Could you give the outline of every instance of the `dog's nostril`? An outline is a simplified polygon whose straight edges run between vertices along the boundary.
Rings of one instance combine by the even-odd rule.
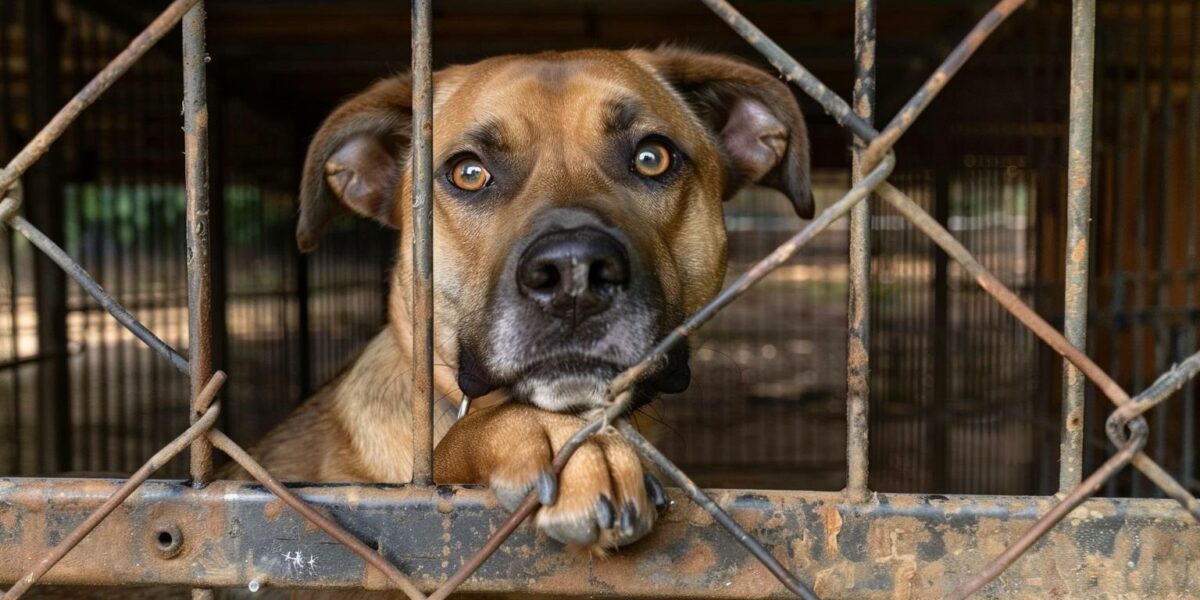
[[[589,280],[590,284],[596,287],[616,286],[623,285],[628,280],[626,269],[618,261],[610,259],[602,259],[590,265]]]
[[[559,282],[560,276],[558,268],[552,264],[543,264],[538,267],[531,270],[525,282],[529,288],[539,290],[545,290],[554,288]]]

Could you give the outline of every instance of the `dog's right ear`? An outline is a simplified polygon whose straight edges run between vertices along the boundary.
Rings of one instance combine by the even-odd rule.
[[[302,252],[314,250],[324,230],[335,217],[348,210],[374,219],[395,229],[401,226],[401,211],[395,199],[407,159],[411,133],[411,76],[405,75],[381,81],[341,105],[327,117],[309,146],[304,166],[300,194],[297,242]]]

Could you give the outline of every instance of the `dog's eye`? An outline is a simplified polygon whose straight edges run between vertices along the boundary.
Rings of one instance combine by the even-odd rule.
[[[671,152],[663,143],[656,141],[643,141],[636,149],[633,161],[633,168],[640,174],[647,177],[658,177],[667,172],[671,166]]]
[[[477,158],[464,158],[456,163],[450,171],[449,178],[452,184],[465,191],[478,191],[491,183],[491,175]]]

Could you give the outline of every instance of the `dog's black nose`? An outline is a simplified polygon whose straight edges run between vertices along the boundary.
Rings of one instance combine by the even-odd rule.
[[[604,311],[611,306],[614,295],[629,284],[630,276],[629,260],[621,244],[613,237],[595,228],[581,227],[548,233],[535,240],[523,253],[517,267],[517,282],[520,292],[552,316],[577,322]]]

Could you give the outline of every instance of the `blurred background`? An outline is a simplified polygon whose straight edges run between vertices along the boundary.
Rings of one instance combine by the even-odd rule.
[[[208,0],[215,296],[218,366],[230,372],[222,428],[244,443],[261,435],[348,361],[384,324],[385,277],[397,239],[373,223],[344,219],[315,254],[299,256],[293,241],[298,173],[305,146],[320,120],[340,99],[409,64],[409,6],[392,0]],[[871,487],[885,492],[1050,494],[1056,489],[1062,364],[903,218],[876,202],[872,207],[870,430]],[[1100,0],[1097,49],[1095,168],[1089,353],[1134,393],[1198,344],[1200,267],[1197,263],[1197,1]],[[695,343],[692,389],[649,407],[663,450],[705,486],[839,490],[845,483],[846,228],[842,221],[706,327]],[[895,180],[1046,319],[1062,327],[1069,3],[1032,0],[1000,28],[900,142]],[[187,425],[186,379],[145,348],[22,239],[0,228],[0,475],[130,471]],[[26,216],[62,245],[133,313],[176,348],[187,348],[180,46],[176,31],[120,80],[26,176]],[[434,61],[440,66],[505,53],[588,47],[624,48],[669,42],[758,59],[747,45],[697,1],[441,1],[434,8]],[[0,157],[10,157],[166,4],[165,0],[5,0],[0,3]],[[878,11],[878,120],[889,119],[990,5],[974,0],[887,0]],[[842,97],[851,92],[853,6],[844,0],[740,1],[738,8]],[[733,277],[802,225],[774,193],[750,190],[727,206]],[[1193,489],[1196,481],[1196,384],[1151,412],[1148,453]],[[807,98],[818,200],[824,207],[849,186],[847,134]],[[1111,452],[1102,429],[1108,403],[1089,390],[1086,469],[1091,470]],[[1128,469],[1104,491],[1125,496],[1159,493]],[[176,461],[167,474],[182,477],[186,464]]]

